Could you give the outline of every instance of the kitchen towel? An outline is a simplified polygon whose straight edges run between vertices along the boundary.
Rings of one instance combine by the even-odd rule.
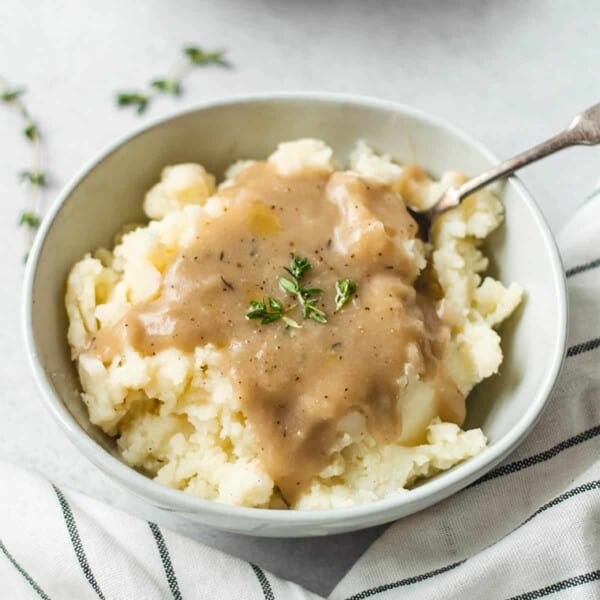
[[[583,205],[559,236],[570,296],[570,328],[566,363],[545,412],[525,442],[503,463],[464,490],[427,510],[394,523],[363,555],[329,595],[330,600],[451,599],[532,599],[547,597],[600,600],[600,192]],[[80,494],[62,489],[13,465],[0,465],[0,599],[165,599],[314,600],[318,597],[251,564],[213,550],[200,543],[125,514]]]

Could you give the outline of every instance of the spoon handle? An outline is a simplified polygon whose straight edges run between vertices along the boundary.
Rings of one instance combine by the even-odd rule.
[[[440,206],[435,206],[436,211],[442,211],[447,208],[457,205],[463,198],[498,179],[511,174],[523,167],[570,146],[577,145],[595,145],[600,143],[600,103],[584,111],[575,117],[567,129],[530,149],[465,182],[440,202]],[[447,207],[441,205],[447,202]]]

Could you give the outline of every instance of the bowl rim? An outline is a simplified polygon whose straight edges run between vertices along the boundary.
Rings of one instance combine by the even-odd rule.
[[[59,212],[77,186],[101,162],[128,142],[150,130],[191,113],[214,108],[260,102],[306,100],[335,104],[348,104],[397,112],[440,129],[466,143],[491,162],[499,162],[497,157],[485,146],[457,127],[442,119],[405,104],[363,95],[323,92],[287,91],[228,95],[175,110],[139,125],[110,143],[84,164],[66,184],[50,206],[31,249],[25,272],[23,288],[22,321],[27,358],[45,405],[67,436],[83,455],[104,472],[132,491],[164,508],[224,519],[236,519],[256,524],[317,526],[361,520],[376,524],[378,515],[408,514],[412,505],[418,509],[434,503],[465,487],[497,464],[523,440],[541,415],[555,384],[566,354],[567,317],[568,307],[565,275],[556,242],[535,200],[520,180],[513,175],[508,182],[526,203],[542,236],[546,252],[551,262],[553,283],[558,302],[558,313],[555,317],[559,336],[551,351],[551,360],[544,379],[526,410],[512,429],[484,451],[405,494],[397,494],[365,504],[322,510],[278,510],[237,506],[196,497],[160,484],[120,461],[96,442],[83,430],[55,392],[37,356],[32,320],[33,306],[33,290],[39,259],[46,238]]]

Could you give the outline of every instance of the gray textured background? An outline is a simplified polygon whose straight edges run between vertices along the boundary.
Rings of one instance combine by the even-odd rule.
[[[367,94],[411,104],[453,122],[481,140],[501,156],[508,156],[556,132],[579,110],[600,99],[598,66],[600,3],[593,0],[526,0],[437,2],[361,1],[188,0],[184,1],[52,0],[2,0],[0,7],[0,73],[12,82],[28,86],[27,102],[44,129],[48,167],[53,175],[49,198],[97,151],[147,118],[114,108],[113,91],[136,86],[167,71],[184,42],[227,47],[236,69],[195,71],[185,82],[186,93],[179,101],[158,100],[148,113],[152,117],[167,113],[178,107],[230,93],[270,90],[321,90]],[[317,540],[260,540],[237,537],[169,521],[114,486],[66,441],[39,403],[23,354],[19,321],[22,237],[15,225],[24,197],[14,174],[29,161],[28,149],[19,136],[18,120],[0,106],[0,239],[4,242],[0,259],[4,282],[0,303],[2,330],[0,341],[0,458],[32,468],[56,481],[110,502],[140,516],[153,518],[325,594],[377,534],[377,530]],[[576,148],[530,168],[522,175],[556,231],[600,177],[600,150]]]

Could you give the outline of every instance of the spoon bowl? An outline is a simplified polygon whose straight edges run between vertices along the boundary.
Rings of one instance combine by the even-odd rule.
[[[556,135],[526,151],[493,167],[470,179],[460,186],[450,188],[428,209],[421,211],[409,207],[409,212],[418,224],[420,236],[426,240],[433,221],[444,212],[457,206],[465,197],[503,177],[513,174],[518,170],[543,158],[566,148],[576,145],[596,145],[600,143],[600,102],[583,111],[574,118],[568,128]]]

